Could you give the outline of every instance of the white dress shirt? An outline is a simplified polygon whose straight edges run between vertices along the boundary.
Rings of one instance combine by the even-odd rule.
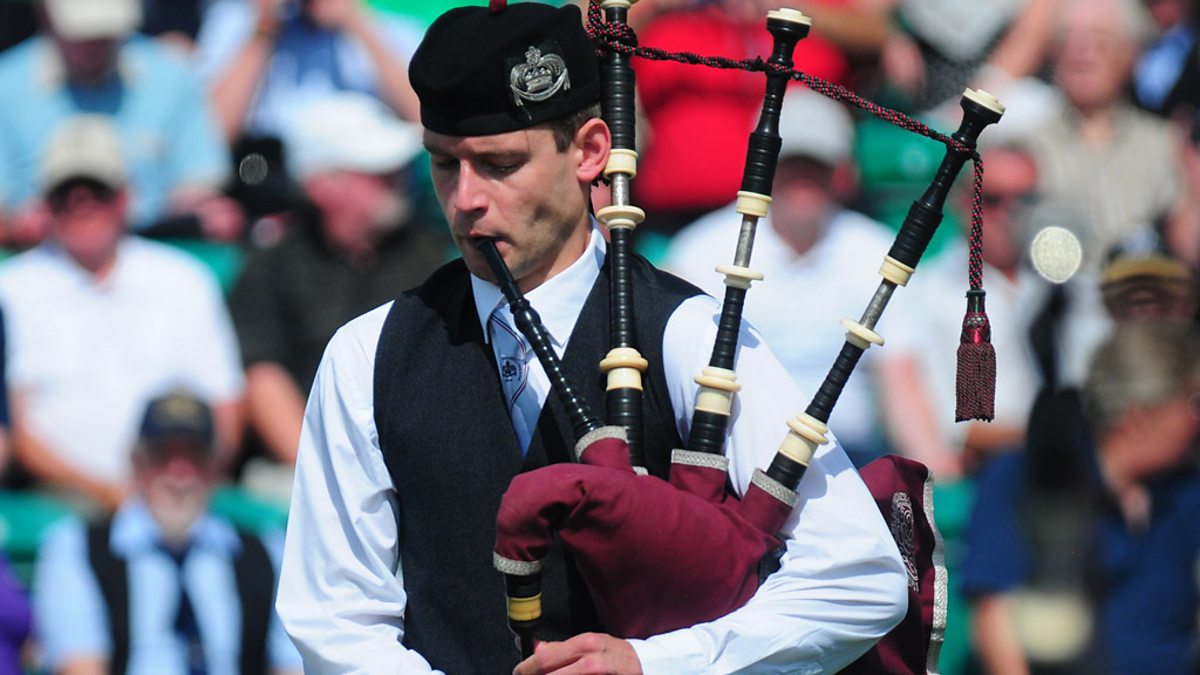
[[[957,354],[966,304],[968,246],[960,240],[916,272],[907,289],[914,314],[892,331],[890,347],[898,354],[908,354],[917,359],[943,438],[953,446],[962,447],[970,425],[955,423],[957,368]],[[1035,398],[1043,383],[1030,341],[1029,328],[1046,303],[1052,285],[1023,263],[1013,279],[986,263],[983,267],[983,283],[986,293],[985,308],[988,315],[997,366],[994,403],[995,425],[1025,427]],[[1078,386],[1085,379],[1092,352],[1110,331],[1110,323],[1104,311],[1096,278],[1084,270],[1065,285],[1069,306],[1060,326],[1057,346],[1060,386]]]
[[[350,322],[337,333],[327,348],[309,399],[300,445],[277,608],[310,673],[387,672],[431,672],[423,656],[402,646],[406,597],[398,543],[395,490],[381,454],[373,413],[374,353],[390,303]],[[785,527],[786,549],[781,569],[770,577],[745,606],[717,620],[642,640],[630,640],[646,673],[758,672],[833,673],[853,661],[902,618],[906,610],[906,578],[897,548],[866,488],[836,443],[820,448],[801,484],[799,506]],[[755,468],[767,467],[786,431],[785,419],[801,411],[807,401],[756,333],[744,331],[736,360],[742,389],[735,403],[727,443],[732,483],[743,493]],[[663,339],[664,366],[678,429],[685,439],[697,388],[692,379],[708,363],[720,308],[713,298],[699,295],[683,302],[669,319]],[[594,230],[587,252],[572,267],[527,294],[553,336],[554,348],[562,354],[582,304],[599,271],[605,249],[603,238]],[[481,325],[500,299],[498,288],[472,278]],[[545,383],[545,372],[536,364],[530,378]],[[547,386],[536,389],[544,400]]]
[[[858,320],[879,283],[878,268],[896,236],[887,226],[856,212],[839,208],[828,217],[824,231],[811,249],[800,255],[776,232],[769,214],[758,223],[750,267],[766,276],[762,282],[756,282],[746,296],[744,317],[761,331],[786,369],[805,391],[815,392],[824,380],[844,340],[845,332],[840,319]],[[662,267],[683,277],[720,299],[724,293],[724,278],[714,267],[732,262],[741,217],[732,203],[697,220],[674,237]],[[864,452],[878,451],[882,434],[875,392],[874,371],[891,350],[869,348],[859,363],[855,375],[848,380],[828,421],[846,446]],[[886,340],[891,316],[902,313],[903,295],[897,292],[876,329]]]
[[[48,243],[6,261],[0,271],[0,303],[5,307],[9,385],[23,396],[31,428],[65,464],[99,481],[120,482],[130,478],[129,452],[137,440],[138,427],[149,400],[174,388],[187,388],[213,405],[233,401],[240,397],[244,383],[235,332],[215,277],[194,258],[168,245],[129,236],[119,244],[114,268],[99,282],[56,245]]]

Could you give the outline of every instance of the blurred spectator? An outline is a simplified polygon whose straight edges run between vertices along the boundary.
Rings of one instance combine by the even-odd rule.
[[[177,49],[182,53],[189,54],[194,47],[204,19],[205,13],[215,0],[141,0],[143,17],[140,29],[142,33],[158,38],[162,42]]]
[[[749,135],[762,108],[764,85],[763,74],[690,66],[672,62],[636,59],[637,88],[647,129],[637,180],[633,181],[634,203],[647,212],[646,229],[671,234],[699,217],[732,201],[740,185]],[[770,56],[773,38],[765,29],[765,15],[777,5],[759,0],[717,0],[658,15],[640,32],[639,43],[671,51],[686,51],[741,59]],[[849,83],[850,65],[845,51],[821,30],[815,30],[795,48],[796,67],[810,74],[841,84]],[[882,15],[858,7],[867,3],[821,1],[804,8],[806,12],[822,10],[841,19],[831,24],[846,28],[847,41],[871,42],[870,33],[881,43],[886,25]]]
[[[1084,268],[1098,271],[1103,253],[1128,234],[1163,215],[1173,207],[1180,191],[1178,141],[1168,123],[1133,107],[1126,99],[1132,65],[1149,27],[1144,10],[1135,0],[1065,0],[1059,19],[1053,63],[1055,82],[1063,95],[1053,119],[1032,134],[1030,144],[1039,165],[1039,188],[1045,196],[1068,203],[1088,215],[1089,236],[1085,241]]]
[[[209,85],[220,125],[227,139],[233,140],[242,135],[282,137],[286,132],[289,116],[309,99],[337,91],[353,91],[372,94],[391,106],[403,119],[419,120],[419,105],[408,81],[407,63],[421,36],[420,25],[394,16],[378,16],[362,6],[359,0],[218,0],[210,10],[199,39],[197,56],[200,75]]]
[[[1015,93],[1037,107],[1031,111],[1021,105],[1011,106],[1005,121],[1010,122],[1013,115],[1027,117],[1040,113],[1043,86],[1034,76],[1042,67],[1052,34],[1060,0],[880,0],[893,8],[893,17],[897,27],[891,32],[882,52],[880,63],[883,79],[881,97],[896,98],[895,104],[923,115],[928,113],[947,120],[957,120],[959,98],[967,85],[985,89],[1007,103]]]
[[[778,358],[805,391],[815,394],[827,373],[845,333],[838,320],[861,315],[878,283],[877,270],[894,237],[887,227],[840,205],[851,196],[853,181],[853,122],[843,105],[807,89],[796,88],[786,95],[779,126],[783,140],[769,215],[757,224],[752,267],[769,281],[755,285],[746,298],[745,317],[770,341]],[[673,239],[663,266],[698,285],[717,298],[724,297],[724,279],[713,268],[732,261],[741,218],[732,203],[687,226]],[[871,349],[860,362],[865,372],[849,380],[829,421],[850,458],[859,466],[885,453],[873,387],[874,370],[880,357]]]
[[[126,235],[126,209],[129,202],[128,176],[117,131],[105,116],[81,116],[67,120],[51,139],[36,178],[51,215],[47,242],[6,262],[0,270],[0,295],[9,325],[8,360],[16,457],[33,476],[55,489],[112,509],[127,493],[128,452],[137,429],[137,421],[149,397],[171,385],[188,385],[214,403],[223,461],[239,436],[238,405],[242,382],[233,330],[216,282],[203,266],[172,247]]]
[[[1101,278],[1101,291],[1107,313],[1117,322],[1156,320],[1182,322],[1189,321],[1197,310],[1197,297],[1196,276],[1192,268],[1171,253],[1154,230],[1145,230],[1126,239],[1109,253]]]
[[[1174,253],[1194,268],[1200,265],[1200,114],[1183,144],[1181,173],[1184,187],[1176,204],[1169,216],[1165,227],[1164,234],[1169,246]]]
[[[230,300],[247,372],[247,400],[250,422],[272,456],[289,464],[294,463],[305,401],[326,343],[344,322],[391,299],[401,291],[419,283],[443,262],[449,242],[439,229],[416,221],[405,186],[409,183],[407,166],[421,149],[419,128],[396,119],[381,103],[365,95],[346,92],[317,100],[297,111],[287,141],[295,175],[302,181],[309,205],[293,214],[287,236],[279,244],[251,252]]]
[[[164,47],[149,39],[131,34],[141,20],[138,0],[45,0],[41,5],[44,33],[0,55],[0,87],[9,102],[0,109],[0,208],[6,220],[8,245],[36,243],[44,235],[49,216],[44,203],[37,199],[36,168],[49,136],[66,117],[84,112],[112,115],[128,153],[132,199],[129,224],[142,232],[160,225],[175,232],[187,228],[212,239],[229,240],[239,236],[244,222],[236,205],[216,192],[228,173],[229,155],[215,130],[201,90],[180,61]]]
[[[1156,37],[1139,56],[1133,76],[1133,90],[1138,104],[1149,110],[1168,116],[1178,112],[1185,116],[1193,116],[1200,113],[1197,109],[1200,104],[1200,29],[1197,24],[1197,5],[1195,0],[1142,0],[1156,29]]]
[[[0,675],[18,675],[24,672],[22,665],[22,648],[30,632],[32,620],[29,602],[22,587],[14,577],[3,554],[0,554]]]
[[[1055,444],[1040,439],[1026,452],[1000,456],[980,479],[961,584],[971,597],[979,651],[986,672],[1009,675],[1029,672],[1082,673],[1190,673],[1196,670],[1197,612],[1200,606],[1195,570],[1200,559],[1200,526],[1194,516],[1200,505],[1200,477],[1192,454],[1200,427],[1195,403],[1200,386],[1200,349],[1184,324],[1123,323],[1097,352],[1082,394],[1084,418],[1072,413],[1039,425],[1043,432],[1054,428]]]
[[[915,313],[894,332],[894,339],[884,348],[896,351],[883,365],[885,389],[882,399],[892,439],[904,454],[928,464],[941,479],[953,479],[970,470],[984,455],[1021,447],[1030,406],[1040,384],[1034,357],[1024,337],[1033,316],[1043,305],[1050,286],[1030,268],[1027,247],[1032,240],[1038,171],[1027,149],[1011,145],[985,146],[981,148],[987,172],[983,187],[983,274],[992,343],[998,356],[994,422],[954,423],[957,351],[966,301],[968,251],[966,242],[960,239],[935,259],[920,267],[907,288],[896,291],[913,295],[909,305]],[[1071,297],[1071,315],[1064,336],[1064,349],[1084,353],[1100,339],[1106,329],[1092,276],[1072,279],[1066,291]],[[1086,357],[1076,356],[1067,374],[1069,381],[1079,382]]]
[[[0,675],[16,675],[22,672],[22,646],[29,634],[32,620],[28,601],[21,586],[13,576],[4,555],[0,552]],[[4,315],[0,312],[0,476],[4,475],[8,459],[9,435],[10,426],[5,369]]]
[[[219,473],[211,412],[203,402],[188,393],[177,391],[151,400],[145,409],[132,459],[137,489],[111,518],[88,526],[72,518],[49,532],[39,554],[33,592],[38,632],[46,668],[53,673],[263,673],[285,669],[300,672],[300,657],[284,634],[273,609],[280,536],[267,539],[237,531],[232,524],[208,512],[209,499]]]
[[[3,311],[0,311],[0,480],[6,475],[9,463],[11,450],[11,419],[8,395],[7,358],[7,333]]]

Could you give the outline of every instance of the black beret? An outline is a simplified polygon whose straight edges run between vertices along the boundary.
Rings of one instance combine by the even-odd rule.
[[[422,126],[434,132],[456,136],[480,136],[515,131],[568,115],[600,100],[599,68],[592,43],[582,25],[580,9],[570,4],[561,8],[527,1],[493,11],[483,7],[460,7],[447,11],[431,25],[411,61],[409,69],[410,81],[420,100]]]

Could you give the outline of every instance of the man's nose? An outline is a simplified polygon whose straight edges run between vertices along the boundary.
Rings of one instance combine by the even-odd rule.
[[[453,207],[460,212],[476,212],[481,211],[487,207],[486,185],[483,179],[469,162],[464,161],[459,163],[458,175],[453,195]]]

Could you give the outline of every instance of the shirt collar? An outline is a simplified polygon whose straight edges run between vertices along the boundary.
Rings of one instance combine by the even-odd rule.
[[[594,218],[587,246],[581,257],[564,270],[529,292],[525,296],[537,311],[547,329],[554,344],[561,348],[569,337],[583,305],[576,298],[586,298],[595,282],[606,255],[606,243]],[[485,342],[489,341],[488,321],[497,307],[506,304],[499,286],[471,275],[471,283],[477,312]]]
[[[104,279],[98,280],[87,270],[80,265],[57,241],[50,239],[41,245],[50,257],[56,260],[67,273],[73,282],[79,286],[101,290],[109,289],[116,285],[120,275],[128,274],[126,261],[130,255],[129,249],[138,245],[130,235],[124,235],[118,240],[113,267]]]
[[[160,529],[142,498],[132,498],[119,508],[113,519],[110,544],[114,552],[127,558],[156,549],[161,543]],[[211,514],[206,513],[193,525],[190,535],[191,546],[197,548],[228,555],[233,555],[240,551],[241,542],[232,526]]]

